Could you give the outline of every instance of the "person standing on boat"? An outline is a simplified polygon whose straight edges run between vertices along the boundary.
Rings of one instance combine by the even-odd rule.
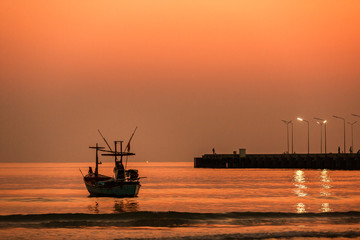
[[[114,168],[115,178],[115,180],[121,180],[119,181],[125,180],[125,169],[122,163],[123,162],[116,162],[116,164]]]

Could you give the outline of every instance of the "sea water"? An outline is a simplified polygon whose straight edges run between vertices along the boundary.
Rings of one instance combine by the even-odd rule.
[[[323,169],[315,170],[293,169],[195,169],[192,162],[152,162],[148,163],[130,162],[127,167],[131,169],[138,169],[141,179],[141,188],[138,197],[134,198],[90,197],[83,182],[79,167],[85,175],[89,164],[84,163],[0,163],[0,239],[193,239],[285,239],[322,238],[327,239],[360,238],[360,171],[336,171]],[[100,164],[100,174],[112,175],[112,162]]]

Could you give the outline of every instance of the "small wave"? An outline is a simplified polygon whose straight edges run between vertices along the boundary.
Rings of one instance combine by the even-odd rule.
[[[283,231],[285,232],[259,233],[246,233],[224,234],[211,235],[191,236],[178,237],[154,238],[145,238],[147,240],[191,240],[224,240],[222,239],[231,240],[245,240],[252,239],[256,240],[269,239],[283,239],[302,238],[300,239],[307,238],[320,238],[324,239],[345,238],[356,238],[360,237],[360,231],[343,231],[339,232],[319,231]],[[131,240],[144,240],[144,238],[135,238],[131,238]],[[121,240],[116,238],[115,238],[115,240]]]
[[[4,198],[0,199],[0,201],[13,202],[60,202],[58,201],[65,202],[70,202],[75,200],[72,198],[50,198],[36,197],[32,197],[12,198],[8,197],[10,198]]]
[[[20,215],[4,215],[0,216],[0,228],[18,227],[37,228],[69,228],[92,227],[107,227],[111,226],[118,227],[179,227],[202,226],[220,225],[239,226],[280,225],[301,223],[334,224],[360,224],[360,212],[341,212],[319,213],[305,213],[301,214],[293,213],[269,212],[242,212],[220,213],[200,213],[178,212],[125,212],[117,214],[84,214],[80,213],[72,214],[42,214]]]

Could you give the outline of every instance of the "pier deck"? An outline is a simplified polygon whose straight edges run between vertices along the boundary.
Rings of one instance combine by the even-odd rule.
[[[345,170],[360,170],[360,154],[355,153],[325,154],[248,154],[241,156],[235,153],[233,154],[206,154],[201,157],[194,158],[194,167],[197,168],[271,168],[289,168],[312,169],[322,169]]]

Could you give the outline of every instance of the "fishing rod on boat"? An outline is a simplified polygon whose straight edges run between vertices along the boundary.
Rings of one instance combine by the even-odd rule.
[[[138,127],[136,125],[136,127],[133,132],[129,140],[127,145],[126,146],[124,151],[126,152],[127,150],[129,153],[130,149],[130,143]],[[127,168],[127,164],[128,156],[126,158],[125,165],[125,169]]]
[[[79,169],[79,170],[81,173],[83,177],[85,177],[80,168]]]

